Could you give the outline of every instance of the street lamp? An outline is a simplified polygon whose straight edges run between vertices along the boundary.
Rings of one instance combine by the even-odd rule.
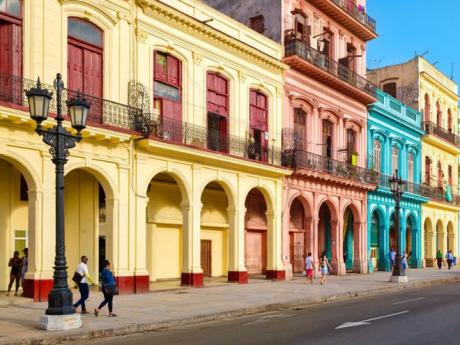
[[[65,252],[64,207],[64,169],[70,149],[74,147],[81,139],[81,130],[85,129],[89,108],[89,103],[78,95],[66,102],[72,126],[78,133],[73,134],[61,125],[64,119],[62,112],[62,93],[64,86],[61,75],[58,73],[54,82],[54,87],[56,91],[56,124],[52,128],[44,129],[41,123],[48,118],[48,113],[52,92],[42,88],[39,77],[35,87],[25,91],[29,105],[30,117],[37,123],[36,132],[43,137],[43,141],[50,146],[49,151],[52,157],[52,161],[55,165],[55,172],[56,180],[55,184],[56,198],[55,202],[56,212],[56,237],[54,271],[54,281],[53,288],[48,296],[48,307],[45,315],[40,318],[40,327],[47,330],[66,330],[81,327],[80,315],[76,314],[72,302],[72,294],[67,283],[67,266]]]
[[[407,282],[408,280],[406,273],[402,266],[402,260],[400,244],[401,243],[400,222],[400,204],[403,192],[404,186],[407,183],[401,179],[398,175],[398,171],[396,168],[394,176],[390,179],[390,186],[395,202],[395,219],[394,223],[395,229],[395,235],[396,259],[395,264],[394,264],[391,278],[390,279],[391,282]]]

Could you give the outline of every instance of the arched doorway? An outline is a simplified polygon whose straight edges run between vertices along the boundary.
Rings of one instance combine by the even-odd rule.
[[[406,222],[405,242],[405,252],[410,256],[412,255],[413,245],[412,241],[413,235],[412,233],[413,229],[412,221],[410,216],[408,216]]]
[[[374,210],[372,214],[371,220],[370,231],[370,242],[371,252],[370,254],[372,265],[379,270],[386,271],[386,261],[388,250],[384,243],[384,225],[383,216],[380,215],[378,210]]]
[[[182,191],[174,177],[167,173],[158,173],[151,181],[148,187],[147,192],[148,201],[147,208],[147,266],[150,282],[155,282],[165,280],[169,280],[180,279],[182,270],[183,250],[183,232],[186,231],[183,227],[183,212],[181,206],[183,199]]]
[[[113,204],[106,203],[108,198],[113,195],[112,191],[104,188],[101,180],[96,177],[89,171],[81,169],[76,169],[66,174],[65,179],[66,192],[65,195],[65,240],[67,263],[70,271],[74,269],[80,261],[80,257],[84,255],[88,257],[88,270],[93,279],[97,282],[102,267],[102,263],[107,257],[110,261],[113,256],[112,248],[113,238],[113,225],[110,220],[113,219]],[[69,275],[69,283],[72,287],[74,283],[70,281],[71,275]]]
[[[202,207],[201,212],[201,231],[200,240],[201,266],[204,277],[227,277],[228,269],[228,243],[229,221],[228,211],[229,203],[228,197],[222,185],[217,182],[210,182],[204,189],[201,198]]]
[[[390,218],[389,235],[389,248],[390,252],[392,250],[398,251],[398,248],[396,248],[396,237],[395,218],[395,213],[393,212]]]
[[[454,253],[456,252],[455,243],[455,236],[453,223],[450,221],[449,220],[447,227],[447,251],[451,251]]]
[[[6,290],[9,280],[9,276],[10,270],[7,266],[9,258],[11,258],[15,250],[19,251],[21,258],[23,255],[22,250],[29,246],[29,188],[28,184],[24,176],[18,168],[4,159],[0,158],[0,188],[1,192],[0,203],[0,261],[6,264],[0,265],[0,290]],[[33,254],[33,248],[30,253]]]
[[[292,265],[293,273],[302,273],[304,270],[304,262],[306,254],[306,246],[305,248],[306,235],[305,212],[302,203],[299,198],[295,198],[291,205],[290,212],[289,231],[290,257],[290,261]]]
[[[344,213],[343,236],[343,257],[345,265],[347,271],[353,271],[354,247],[354,238],[353,234],[354,230],[354,219],[352,211],[348,206]]]
[[[438,220],[436,224],[436,254],[439,250],[444,256],[445,251],[446,253],[445,233],[443,224],[441,220]]]
[[[434,261],[434,257],[433,236],[433,231],[432,224],[429,218],[426,218],[424,224],[424,253],[425,265],[428,267],[433,267]]]
[[[320,208],[319,212],[318,233],[318,255],[321,255],[322,251],[326,251],[326,255],[331,262],[332,258],[332,230],[331,232],[332,224],[332,220],[331,211],[327,203],[323,203]]]
[[[267,213],[267,204],[263,195],[259,189],[252,189],[248,194],[245,201],[246,212],[245,217],[245,265],[250,275],[258,275],[266,273],[267,263],[267,246],[268,228],[266,211]]]

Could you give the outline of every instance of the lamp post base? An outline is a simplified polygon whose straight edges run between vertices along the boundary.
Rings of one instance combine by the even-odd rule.
[[[398,283],[406,283],[408,282],[408,278],[407,275],[402,275],[398,276],[392,275],[391,276],[389,281],[391,282]]]
[[[81,318],[80,314],[75,313],[68,315],[44,315],[40,317],[38,327],[43,330],[50,331],[63,331],[80,328],[82,325]]]

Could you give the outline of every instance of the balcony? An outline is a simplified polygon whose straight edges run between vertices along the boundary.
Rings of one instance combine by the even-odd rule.
[[[319,9],[325,14],[364,41],[368,41],[377,37],[376,28],[376,21],[365,13],[365,9],[357,7],[354,0],[307,0]]]
[[[87,122],[89,126],[101,127],[118,131],[131,132],[139,130],[139,126],[137,125],[142,114],[141,110],[136,108],[112,101],[83,94],[82,96],[88,100],[91,107],[88,116]],[[35,86],[35,81],[15,76],[0,74],[0,105],[3,104],[23,110],[28,112],[28,100],[25,94],[24,90]],[[56,104],[56,95],[52,86],[48,85],[42,83],[42,87],[54,92],[49,109],[51,114],[55,114],[57,109]],[[65,100],[76,96],[76,91],[64,89],[62,97]],[[62,110],[63,114],[67,114],[66,102],[62,103],[63,108]]]
[[[285,36],[285,55],[284,62],[293,68],[357,100],[367,105],[376,101],[376,86],[365,78],[352,71],[347,67],[330,58],[326,55],[309,46],[305,41],[290,35],[288,30]]]
[[[460,137],[453,133],[437,125],[436,123],[432,122],[423,122],[423,128],[426,132],[428,134],[433,134],[445,140],[459,148],[460,148]]]

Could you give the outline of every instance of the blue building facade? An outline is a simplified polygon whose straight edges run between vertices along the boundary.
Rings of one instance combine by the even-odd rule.
[[[377,90],[377,101],[369,107],[367,144],[368,168],[372,169],[378,183],[378,188],[368,193],[368,236],[369,272],[376,270],[390,271],[389,253],[391,249],[395,249],[394,201],[390,187],[389,178],[396,173],[407,182],[401,201],[400,224],[400,232],[401,236],[400,251],[409,253],[411,267],[422,267],[422,233],[421,204],[429,200],[420,195],[422,145],[421,138],[424,134],[421,125],[422,118],[420,113],[380,90]]]

